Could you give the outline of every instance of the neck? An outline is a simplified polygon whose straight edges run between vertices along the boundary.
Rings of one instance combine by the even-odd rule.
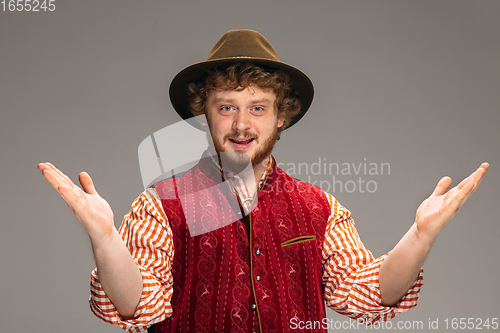
[[[260,163],[250,166],[250,165],[241,171],[236,174],[244,181],[249,193],[254,193],[258,190],[258,185],[263,176],[266,171],[271,158],[269,154]],[[213,149],[209,149],[209,154],[215,164],[220,166],[219,154],[213,153]],[[234,171],[223,167],[225,173],[229,171]]]
[[[268,167],[271,157],[269,154],[261,163],[259,163],[253,166],[255,182],[258,184]]]
[[[245,183],[249,192],[250,193],[254,193],[257,191],[259,183],[267,169],[270,157],[271,156],[267,156],[262,162],[257,164],[253,166],[253,172],[243,172],[239,175]]]

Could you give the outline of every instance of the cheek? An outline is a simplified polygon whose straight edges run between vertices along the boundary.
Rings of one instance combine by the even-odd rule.
[[[267,129],[270,133],[275,131],[276,129],[284,125],[284,119],[279,119],[273,118],[267,122]]]
[[[217,138],[225,136],[228,132],[227,125],[224,121],[215,117],[215,120],[214,118],[208,119],[209,129],[213,137]]]

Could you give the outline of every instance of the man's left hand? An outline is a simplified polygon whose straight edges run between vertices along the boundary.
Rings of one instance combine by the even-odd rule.
[[[432,194],[425,200],[422,203],[417,210],[415,219],[417,236],[421,240],[426,241],[431,244],[442,229],[458,212],[463,205],[478,188],[489,166],[489,163],[483,163],[479,168],[468,177],[463,180],[458,185],[447,191],[452,182],[451,178],[446,176],[440,180]]]

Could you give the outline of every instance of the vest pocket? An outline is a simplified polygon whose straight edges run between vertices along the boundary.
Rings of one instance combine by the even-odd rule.
[[[316,240],[316,235],[306,235],[302,236],[296,237],[281,243],[281,247],[285,247],[291,245],[309,241]]]

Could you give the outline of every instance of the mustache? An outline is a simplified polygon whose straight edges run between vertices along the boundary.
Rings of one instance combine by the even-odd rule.
[[[259,135],[257,133],[253,133],[249,131],[245,131],[241,132],[233,132],[226,134],[223,138],[224,141],[231,139],[244,138],[248,138],[248,139],[252,138],[254,139],[258,139]]]

